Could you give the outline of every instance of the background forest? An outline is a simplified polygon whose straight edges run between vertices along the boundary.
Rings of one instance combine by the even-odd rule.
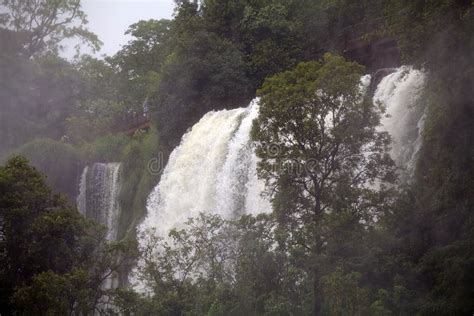
[[[88,31],[79,0],[2,0],[0,14],[0,177],[0,315],[87,315],[91,313],[137,315],[469,315],[474,312],[474,65],[474,2],[470,0],[360,0],[176,0],[174,19],[139,21],[128,28],[132,38],[117,54],[100,59],[78,54],[72,61],[59,57],[63,40],[76,37],[97,50],[101,43],[97,37]],[[249,215],[230,221],[209,214],[190,220],[182,229],[171,231],[168,239],[151,239],[150,249],[137,249],[135,228],[146,212],[146,199],[161,176],[147,169],[149,160],[163,154],[164,163],[185,132],[208,111],[246,106],[257,95],[261,97],[261,112],[251,132],[262,161],[258,173],[276,188],[272,213],[253,217]],[[402,64],[414,65],[428,73],[422,100],[428,109],[421,149],[412,181],[398,181],[393,172],[393,163],[385,155],[389,141],[376,131],[381,115],[367,108],[348,108],[352,129],[346,129],[337,141],[353,155],[369,142],[375,143],[365,182],[383,178],[384,189],[375,193],[353,184],[352,169],[338,169],[338,178],[328,184],[337,192],[320,200],[317,189],[306,191],[297,178],[286,173],[272,174],[272,157],[266,156],[265,144],[280,143],[280,150],[302,165],[307,157],[316,157],[317,148],[289,147],[273,131],[281,127],[306,141],[317,126],[309,125],[302,135],[291,129],[290,122],[306,116],[304,109],[292,107],[316,90],[314,83],[333,97],[359,98],[354,88],[362,74]],[[119,162],[123,162],[118,242],[106,241],[104,228],[82,217],[75,208],[80,172],[91,162]],[[386,61],[374,60],[350,49],[358,43],[371,43],[386,39],[396,42],[397,57]],[[139,259],[144,263],[138,273],[149,289],[147,296],[128,286],[125,276]],[[107,274],[121,274],[121,286],[113,290],[103,287]],[[325,216],[324,204],[343,211]],[[322,174],[322,165],[313,171],[316,178]]]

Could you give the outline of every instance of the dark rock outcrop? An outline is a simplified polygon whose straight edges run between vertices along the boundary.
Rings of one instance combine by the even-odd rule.
[[[369,41],[358,39],[349,41],[345,46],[344,52],[343,54],[345,58],[356,61],[366,66],[369,72],[373,72],[381,68],[399,67],[401,63],[399,50],[396,41],[391,38],[383,38],[375,41]]]

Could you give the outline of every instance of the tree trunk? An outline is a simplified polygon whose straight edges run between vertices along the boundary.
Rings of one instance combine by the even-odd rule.
[[[322,307],[322,299],[320,283],[320,275],[319,270],[317,267],[314,269],[313,284],[313,296],[314,302],[313,309],[313,314],[314,316],[318,316],[322,315],[321,311]]]
[[[316,260],[313,272],[314,273],[313,280],[313,300],[314,298],[313,307],[313,316],[319,316],[323,314],[321,312],[322,308],[322,300],[323,300],[321,291],[320,282],[321,275],[320,270],[320,264],[319,260]],[[313,219],[316,227],[318,227],[318,225],[322,225],[322,220],[323,214],[321,210],[321,188],[316,180],[313,180],[313,184],[315,188],[316,194],[315,198],[314,217]],[[315,244],[313,250],[313,260],[321,254],[322,246],[320,233],[313,237],[316,237]]]

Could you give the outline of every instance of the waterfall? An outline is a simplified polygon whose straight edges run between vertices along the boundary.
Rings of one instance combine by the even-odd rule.
[[[201,212],[218,214],[227,219],[246,213],[255,214],[272,210],[269,201],[262,196],[264,185],[256,174],[257,158],[252,148],[250,134],[252,122],[258,114],[258,100],[254,100],[247,108],[209,112],[183,137],[181,143],[172,153],[159,183],[149,197],[147,204],[147,216],[138,229],[139,236],[145,234],[150,228],[154,228],[160,236],[166,236],[170,229],[177,227],[191,217],[195,217]],[[421,134],[424,118],[422,106],[418,106],[426,75],[421,71],[403,65],[383,78],[376,88],[373,102],[381,102],[386,109],[387,114],[382,120],[380,129],[386,131],[391,135],[393,144],[391,154],[397,165],[405,168],[408,172],[412,172],[415,164],[417,152],[421,145]],[[370,75],[362,76],[360,89],[369,94]]]
[[[180,145],[173,150],[159,183],[150,195],[147,202],[147,214],[143,222],[137,229],[141,248],[146,247],[149,234],[154,230],[161,237],[167,236],[169,230],[181,226],[188,218],[195,217],[201,212],[217,214],[226,219],[231,219],[243,214],[255,214],[271,211],[271,204],[262,194],[265,185],[257,176],[257,158],[254,152],[250,138],[250,132],[253,120],[258,116],[258,100],[254,100],[247,108],[209,112],[183,136]],[[392,141],[391,155],[397,165],[409,173],[413,172],[418,151],[421,145],[421,135],[424,119],[424,110],[419,101],[425,80],[425,73],[404,65],[383,78],[375,89],[374,102],[379,102],[386,108],[386,116],[382,117],[380,130],[386,131],[391,135]],[[363,93],[371,93],[370,85],[371,75],[361,77],[360,88]],[[143,285],[135,279],[136,275],[132,275],[132,282],[140,292],[144,290]]]
[[[118,218],[120,213],[118,202],[119,185],[120,163],[95,163],[91,166],[86,166],[82,173],[80,182],[79,193],[77,200],[77,205],[80,212],[86,217],[94,220],[107,228],[107,239],[112,241],[117,239]]]
[[[378,85],[374,95],[374,102],[381,102],[384,106],[387,114],[381,121],[382,124],[381,129],[386,131],[390,134],[392,142],[392,148],[390,153],[396,164],[401,170],[400,175],[402,179],[408,180],[413,173],[416,165],[417,155],[422,143],[422,133],[425,116],[425,109],[422,103],[421,95],[425,82],[426,75],[422,71],[406,66],[402,66],[392,73],[383,78]]]
[[[83,170],[82,174],[81,175],[79,187],[79,194],[77,198],[77,207],[80,213],[84,216],[86,216],[86,202],[87,204],[86,197],[86,192],[87,176],[89,168],[87,165]]]
[[[80,179],[79,194],[77,198],[77,206],[80,213],[84,216],[93,220],[107,228],[106,240],[112,241],[117,240],[118,222],[120,211],[118,200],[118,196],[120,189],[120,163],[95,163],[91,166],[86,166],[83,171]],[[113,274],[105,280],[102,287],[105,289],[114,289],[118,287],[119,283],[117,275]],[[115,308],[110,303],[101,301],[101,304],[106,307]]]
[[[258,178],[256,172],[257,158],[252,148],[250,138],[250,131],[252,123],[258,114],[258,106],[255,100],[249,107],[230,110],[214,111],[207,113],[188,133],[184,135],[180,144],[171,154],[167,165],[164,171],[160,182],[149,197],[147,205],[147,217],[139,228],[139,232],[145,232],[149,228],[155,227],[160,235],[166,235],[169,230],[183,223],[190,217],[195,217],[201,212],[218,214],[224,218],[229,219],[245,213],[255,214],[270,211],[271,207],[269,202],[261,195],[265,184]]]

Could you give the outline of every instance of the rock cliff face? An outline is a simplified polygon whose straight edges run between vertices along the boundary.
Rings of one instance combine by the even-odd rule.
[[[369,72],[373,72],[381,68],[393,68],[401,66],[400,53],[396,41],[391,38],[383,38],[373,41],[367,41],[359,39],[348,41],[345,47],[343,54],[345,58],[356,61],[366,66]]]

